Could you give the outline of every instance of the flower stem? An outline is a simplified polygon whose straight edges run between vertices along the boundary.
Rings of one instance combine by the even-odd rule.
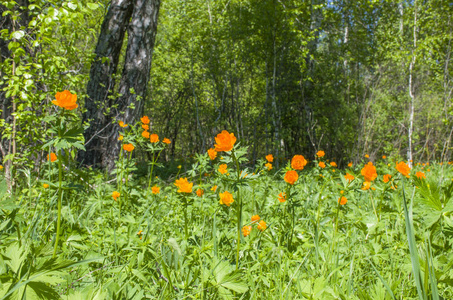
[[[58,160],[59,176],[59,180],[58,199],[58,208],[57,225],[56,236],[53,254],[53,259],[54,257],[55,259],[57,250],[60,232],[61,220],[61,216],[62,196],[62,168],[61,157],[59,157]],[[60,155],[61,156],[61,152]]]
[[[238,200],[239,204],[237,210],[237,242],[236,261],[236,269],[238,269],[239,261],[240,244],[241,234],[241,224],[242,206],[242,202],[240,198],[240,194],[239,189],[238,187]]]
[[[240,196],[240,189],[238,185],[237,188],[237,199],[238,203],[237,210],[237,241],[236,262],[236,269],[238,269],[239,263],[240,242],[241,238],[241,227],[242,207],[242,202]],[[237,168],[237,178],[236,183],[239,184],[240,178],[240,172],[239,163],[235,155],[234,150],[232,150],[232,156]]]
[[[188,228],[187,211],[187,207],[188,205],[186,197],[184,195],[184,224],[185,238],[186,242],[188,239]]]

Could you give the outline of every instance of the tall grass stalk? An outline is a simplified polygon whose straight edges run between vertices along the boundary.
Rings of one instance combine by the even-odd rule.
[[[420,300],[427,300],[427,294],[424,288],[423,284],[423,280],[421,276],[421,271],[418,252],[415,239],[415,231],[413,226],[412,211],[413,198],[415,193],[415,186],[412,194],[410,208],[408,209],[405,195],[404,182],[404,178],[402,178],[402,186],[403,202],[405,219],[406,227],[406,232],[408,240],[409,247],[413,273],[418,295]]]
[[[55,259],[57,250],[59,239],[61,223],[61,218],[62,198],[63,194],[62,185],[62,162],[61,153],[58,154],[61,156],[57,158],[58,162],[59,176],[58,197],[58,202],[57,206],[58,206],[56,230],[56,235],[54,248],[53,255],[53,259],[54,257]],[[50,160],[50,155],[49,158]]]

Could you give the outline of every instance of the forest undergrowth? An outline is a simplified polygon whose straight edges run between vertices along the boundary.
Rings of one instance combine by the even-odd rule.
[[[247,159],[248,147],[238,141],[234,134],[224,130],[216,136],[212,148],[181,164],[163,161],[162,155],[173,142],[152,132],[149,118],[145,116],[136,124],[118,123],[118,135],[122,145],[115,168],[111,173],[80,167],[75,159],[77,151],[83,151],[82,131],[77,124],[77,96],[65,90],[52,102],[62,109],[50,121],[55,137],[42,147],[49,155],[37,174],[35,169],[15,167],[14,187],[9,188],[3,172],[0,178],[0,299],[371,299],[453,299],[453,254],[451,250],[453,239],[453,171],[451,162],[409,162],[385,156],[374,161],[365,156],[361,162],[342,169],[320,149],[312,159],[299,154],[286,161],[269,154],[253,165]],[[284,167],[279,169],[273,168],[277,158]]]

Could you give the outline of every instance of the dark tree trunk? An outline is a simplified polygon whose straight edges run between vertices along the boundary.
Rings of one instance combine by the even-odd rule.
[[[113,94],[115,83],[113,76],[116,72],[123,42],[124,36],[132,14],[133,8],[133,0],[112,0],[109,8],[102,25],[95,52],[96,57],[91,66],[90,75],[90,80],[87,86],[87,97],[85,104],[87,110],[83,115],[83,120],[88,122],[90,126],[84,133],[86,144],[86,152],[80,152],[78,158],[81,163],[88,165],[94,165],[101,164],[103,153],[107,152],[105,140],[109,138],[116,127],[112,123],[115,117],[115,113],[110,110],[114,100],[108,98]]]
[[[113,114],[118,115],[118,119],[130,124],[134,123],[142,116],[151,67],[152,55],[157,28],[158,15],[160,6],[160,0],[135,0],[131,21],[128,28],[128,44],[126,54],[125,63],[119,87],[119,93],[121,96],[117,99]],[[102,161],[102,165],[111,170],[114,166],[114,161],[117,159],[120,148],[120,144],[117,139],[118,135],[118,126],[113,126],[104,142],[106,151],[103,154]]]

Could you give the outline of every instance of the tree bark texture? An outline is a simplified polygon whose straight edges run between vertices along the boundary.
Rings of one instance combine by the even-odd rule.
[[[108,97],[114,93],[115,81],[113,75],[116,73],[124,37],[133,11],[133,0],[113,0],[104,19],[95,52],[96,57],[91,66],[90,75],[90,79],[87,86],[87,97],[85,104],[87,110],[83,115],[83,121],[91,124],[84,134],[86,143],[86,152],[80,152],[78,157],[80,162],[87,165],[96,165],[102,163],[102,153],[106,151],[104,140],[108,138],[115,126],[111,123],[115,117],[115,113],[110,108],[113,104],[113,100]]]
[[[118,119],[128,124],[133,124],[142,116],[147,87],[150,77],[150,72],[152,59],[152,55],[157,29],[158,16],[160,5],[160,0],[135,0],[133,6],[133,11],[131,21],[128,27],[128,41],[125,62],[119,86],[119,97],[116,101],[113,111],[113,115],[118,115]],[[118,141],[118,126],[113,126],[104,142],[105,144],[103,156],[102,165],[110,170],[114,168],[114,162],[117,158],[120,150],[120,144]]]

